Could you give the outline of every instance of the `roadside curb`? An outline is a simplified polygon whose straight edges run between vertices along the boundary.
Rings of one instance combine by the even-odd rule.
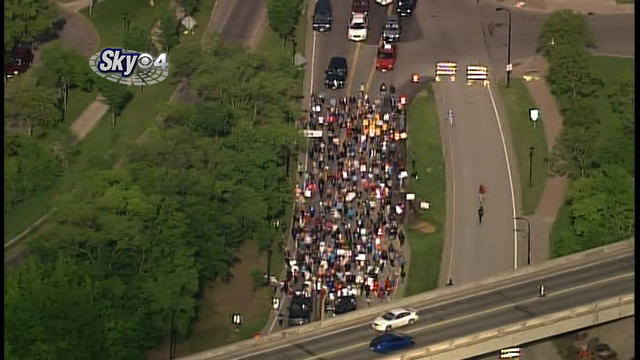
[[[593,3],[582,0],[565,1],[551,0],[526,1],[508,0],[489,0],[489,3],[495,6],[505,7],[514,10],[527,12],[548,13],[563,9],[569,9],[580,13],[592,15],[629,14],[634,14],[634,4],[616,4],[614,0],[611,0],[611,4]],[[541,5],[527,6],[527,2],[534,3],[544,3]],[[521,6],[518,6],[517,3],[525,3]]]

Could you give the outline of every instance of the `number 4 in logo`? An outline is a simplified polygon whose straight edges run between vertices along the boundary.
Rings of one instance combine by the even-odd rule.
[[[155,60],[153,66],[154,64],[154,67],[162,69],[167,69],[169,64],[168,65],[167,57],[166,53],[161,53]]]

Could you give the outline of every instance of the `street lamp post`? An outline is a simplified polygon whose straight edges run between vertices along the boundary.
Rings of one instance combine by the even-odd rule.
[[[508,45],[507,72],[507,88],[510,87],[510,75],[512,70],[511,57],[511,10],[507,8],[502,7],[498,7],[495,11],[507,11],[508,13],[509,22],[508,29]]]
[[[535,147],[531,146],[529,148],[529,187],[532,187],[532,162],[534,150],[534,148]]]
[[[527,238],[528,250],[527,261],[527,265],[531,265],[531,228],[530,223],[528,219],[524,217],[516,217],[513,219],[520,220],[525,220],[527,223]]]

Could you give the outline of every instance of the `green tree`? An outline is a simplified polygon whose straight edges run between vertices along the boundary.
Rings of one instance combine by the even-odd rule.
[[[5,122],[9,124],[13,127],[19,127],[27,130],[28,135],[32,137],[35,127],[51,127],[58,123],[62,118],[60,109],[57,105],[59,100],[55,90],[45,88],[43,87],[26,85],[18,87],[13,95],[11,96],[10,101],[5,101],[6,106],[5,113]]]
[[[133,98],[133,93],[124,85],[101,79],[98,84],[101,93],[104,97],[111,110],[112,116],[112,127],[116,127],[116,117],[120,115],[128,103]]]
[[[270,27],[283,39],[283,48],[288,36],[294,33],[297,24],[299,20],[300,14],[301,0],[268,0],[267,5],[267,14]]]
[[[52,31],[54,25],[58,18],[58,14],[55,5],[47,0],[7,0],[4,4],[4,18],[5,24],[4,28],[5,32],[4,38],[5,50],[10,50],[21,43],[26,42],[30,42],[40,36]]]
[[[594,44],[594,40],[589,28],[589,24],[585,15],[569,10],[559,10],[550,14],[543,24],[539,37],[537,51],[541,51],[545,56],[549,56],[558,48],[564,46],[571,46],[579,48],[592,47]]]
[[[568,96],[571,103],[575,102],[578,97],[588,97],[594,94],[598,89],[602,88],[602,81],[593,77],[590,70],[590,55],[586,49],[570,45],[558,46],[554,51],[550,59],[549,69],[547,79],[553,93],[557,95]]]
[[[553,151],[551,166],[551,170],[555,173],[561,175],[567,175],[573,178],[585,177],[589,171],[597,167],[597,148],[595,141],[598,135],[597,130],[576,126],[578,127],[564,127],[561,131],[556,145]]]
[[[181,4],[187,15],[192,15],[198,11],[200,4],[201,0],[181,0]]]
[[[190,127],[194,131],[205,136],[216,137],[225,136],[229,134],[231,130],[233,121],[233,114],[226,106],[218,102],[205,102],[197,106],[195,114],[191,119]]]
[[[634,202],[633,187],[634,179],[622,168],[616,165],[607,165],[592,178],[582,178],[575,181],[568,192],[567,200],[571,207],[572,224],[575,232],[580,238],[582,249],[586,249],[625,239],[633,235],[634,229]]]
[[[122,40],[124,48],[128,50],[145,51],[149,51],[151,48],[151,37],[149,31],[146,30],[138,26],[132,26],[132,27],[123,31],[122,36]]]
[[[172,48],[178,44],[178,37],[179,25],[174,16],[170,11],[161,17],[160,22],[160,36],[165,52],[169,52]]]
[[[199,68],[202,63],[202,57],[200,45],[196,43],[197,44],[185,44],[181,46],[181,51],[172,53],[170,61],[171,63],[171,69],[170,73],[172,79],[182,80],[182,79],[190,76]]]
[[[5,195],[5,212],[17,204],[22,202],[32,197],[36,194],[49,188],[54,183],[61,170],[60,164],[58,160],[50,149],[46,149],[36,140],[20,134],[13,134],[9,133],[5,134],[4,163],[5,179],[4,183]]]
[[[168,102],[159,105],[161,118],[163,119],[162,122],[165,128],[174,128],[180,126],[186,126],[191,123],[196,111],[193,105],[188,104],[179,102]]]
[[[5,284],[5,343],[9,344],[16,359],[105,359],[105,325],[102,313],[107,304],[99,294],[99,285],[91,278],[90,269],[76,264],[68,257],[60,257],[51,265],[43,264],[35,259],[30,259],[7,277]]]
[[[42,56],[43,66],[37,68],[39,83],[45,86],[58,88],[62,99],[63,110],[66,110],[68,103],[69,88],[80,86],[83,90],[88,91],[91,89],[95,80],[95,76],[87,66],[85,58],[78,54],[73,50],[64,48],[58,45],[51,47],[47,47],[42,50]]]

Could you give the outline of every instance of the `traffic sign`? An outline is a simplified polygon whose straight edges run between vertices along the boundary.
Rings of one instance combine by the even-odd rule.
[[[512,70],[512,64],[507,64],[506,66],[506,70],[507,72],[511,72]]]

